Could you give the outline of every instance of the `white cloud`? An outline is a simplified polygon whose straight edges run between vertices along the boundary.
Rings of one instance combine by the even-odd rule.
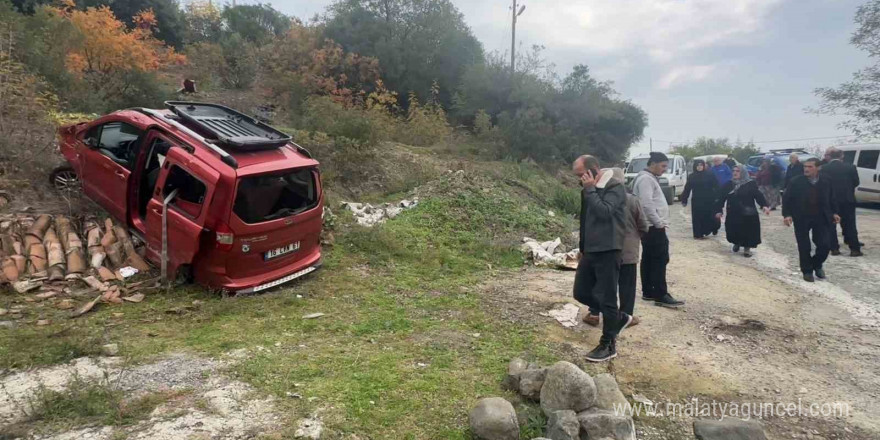
[[[606,52],[640,48],[659,60],[669,60],[680,52],[709,47],[719,44],[741,43],[751,35],[759,31],[764,20],[774,8],[786,0],[548,0],[537,2],[520,18],[521,28],[526,32],[530,32],[530,26],[535,26],[547,41],[548,46],[559,44]]]
[[[717,70],[718,65],[692,65],[690,66],[677,66],[668,71],[657,83],[657,87],[661,89],[669,89],[678,84],[685,82],[701,81],[706,79]]]

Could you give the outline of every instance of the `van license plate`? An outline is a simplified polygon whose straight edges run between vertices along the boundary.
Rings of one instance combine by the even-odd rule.
[[[286,254],[296,251],[300,248],[300,242],[296,242],[285,246],[271,250],[267,251],[265,254],[264,260],[268,260]]]

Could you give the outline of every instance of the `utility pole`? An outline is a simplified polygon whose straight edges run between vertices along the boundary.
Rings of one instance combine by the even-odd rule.
[[[649,138],[649,151],[652,152],[653,152],[653,142],[652,138]]]
[[[511,52],[511,74],[513,75],[515,72],[515,49],[516,43],[515,38],[517,17],[523,13],[525,9],[525,5],[522,5],[517,11],[517,0],[512,0],[512,29]]]

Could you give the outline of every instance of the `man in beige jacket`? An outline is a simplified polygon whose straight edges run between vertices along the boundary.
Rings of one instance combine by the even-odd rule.
[[[649,226],[638,197],[627,193],[626,206],[626,230],[624,244],[621,257],[621,265],[618,286],[619,306],[620,310],[632,316],[633,319],[629,326],[637,325],[641,320],[634,315],[634,307],[636,292],[637,266],[640,256],[641,237],[648,232]],[[595,326],[599,325],[600,319],[599,310],[590,309],[583,319],[588,324]],[[624,183],[624,171],[619,168],[611,168],[612,177]]]

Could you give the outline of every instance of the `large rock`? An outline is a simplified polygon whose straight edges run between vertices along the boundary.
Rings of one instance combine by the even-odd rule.
[[[547,427],[545,435],[551,440],[579,440],[580,423],[575,412],[570,410],[562,410],[553,412],[550,416],[547,423]]]
[[[512,405],[504,399],[499,397],[493,397],[480,400],[470,413],[469,418],[471,430],[478,439],[487,440],[519,440],[519,428],[516,413]]]
[[[519,392],[524,397],[536,401],[540,400],[540,394],[545,380],[547,369],[545,368],[534,368],[522,372],[519,376]]]
[[[504,388],[514,391],[519,392],[520,388],[520,376],[522,372],[526,371],[528,367],[528,363],[524,360],[520,358],[513,358],[508,365],[508,372],[502,384]]]
[[[616,410],[621,411],[628,408],[630,404],[620,390],[618,384],[613,376],[607,373],[603,373],[593,377],[597,390],[596,408],[612,411]]]
[[[587,435],[587,439],[601,439],[606,438],[614,440],[636,440],[636,435],[633,421],[630,416],[622,415],[617,415],[612,411],[597,409],[593,409],[579,413],[577,416],[582,429]]]
[[[753,420],[749,421],[731,418],[727,418],[722,420],[696,420],[693,425],[696,438],[700,440],[766,440],[767,438],[760,423]]]
[[[571,410],[577,412],[583,411],[595,405],[597,390],[593,379],[574,364],[563,361],[559,361],[548,369],[540,394],[540,400],[541,408],[548,417],[555,411],[562,410]]]

